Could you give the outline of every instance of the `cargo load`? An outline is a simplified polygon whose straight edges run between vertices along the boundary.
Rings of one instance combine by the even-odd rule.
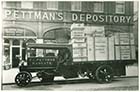
[[[128,60],[135,59],[135,53],[134,38],[133,33],[125,32],[117,32],[111,33],[113,34],[109,36],[105,36],[105,33],[104,26],[86,26],[80,25],[78,28],[78,24],[74,24],[71,29],[72,29],[71,31],[72,35],[71,42],[73,49],[73,58],[79,58],[77,59],[73,59],[74,61],[78,60],[80,63],[80,58],[82,55],[82,50],[84,47],[84,51],[83,52],[85,56],[83,56],[88,58],[86,59],[81,59],[82,61],[87,60],[84,62],[96,61],[100,61],[117,60]],[[79,31],[75,31],[75,29],[80,31],[79,32],[79,35],[77,32]],[[77,48],[82,48],[81,50],[75,49]],[[77,53],[79,54],[74,54]],[[77,34],[74,34],[75,33]]]

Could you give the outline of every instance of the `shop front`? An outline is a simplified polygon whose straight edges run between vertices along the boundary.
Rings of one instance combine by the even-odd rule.
[[[9,61],[4,60],[4,64],[8,62],[8,64],[10,64],[12,68],[17,67],[18,67],[19,62],[18,58],[19,56],[24,60],[26,56],[25,49],[26,44],[31,43],[69,43],[71,32],[70,28],[73,23],[82,23],[86,26],[99,26],[97,27],[103,26],[105,30],[105,35],[109,35],[116,31],[125,31],[130,32],[132,27],[131,28],[132,20],[132,16],[128,15],[111,15],[96,13],[81,12],[63,11],[49,10],[51,11],[46,10],[42,10],[20,9],[13,10],[15,9],[4,9],[4,25],[3,29],[4,49],[4,56],[9,56]]]
[[[4,34],[3,38],[4,42],[3,50],[4,54],[3,55],[5,56],[2,56],[6,59],[3,62],[3,66],[8,66],[8,68],[13,68],[18,67],[19,61],[19,57],[20,57],[24,60],[26,55],[25,54],[25,49],[26,43],[35,43],[36,36],[35,35],[32,31],[27,30],[24,28],[10,27],[6,28],[5,26],[3,33],[4,31],[3,35]]]

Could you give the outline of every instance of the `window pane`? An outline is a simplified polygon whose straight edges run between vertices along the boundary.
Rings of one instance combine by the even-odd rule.
[[[20,45],[20,41],[16,39],[14,40],[13,41],[13,45]]]
[[[33,8],[42,9],[46,9],[47,7],[47,3],[45,2],[33,2]]]
[[[50,39],[51,40],[55,39],[55,31],[49,31],[45,33],[44,38],[46,39]]]
[[[53,2],[49,1],[48,3],[47,1],[47,9],[51,9],[56,10],[58,9],[58,2]]]
[[[26,29],[24,36],[36,36],[36,34],[34,32],[27,30]]]
[[[116,13],[124,13],[125,11],[125,3],[123,2],[116,2]]]
[[[9,41],[10,40],[6,39],[5,38],[4,43],[9,43]]]
[[[94,11],[97,12],[103,12],[104,10],[104,3],[102,2],[98,2],[94,3]]]
[[[10,8],[20,8],[21,6],[21,2],[14,2],[10,1],[12,2],[6,2],[6,6]]]
[[[33,8],[33,2],[27,1],[22,1],[21,3],[21,7],[24,8],[31,8],[29,9]]]
[[[81,2],[72,2],[71,5],[72,10],[75,11],[81,11]]]

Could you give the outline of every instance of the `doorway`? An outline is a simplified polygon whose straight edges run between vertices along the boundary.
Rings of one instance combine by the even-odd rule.
[[[13,47],[12,50],[12,66],[13,68],[18,67],[19,63],[19,58],[16,56],[20,55],[20,48],[18,47]]]

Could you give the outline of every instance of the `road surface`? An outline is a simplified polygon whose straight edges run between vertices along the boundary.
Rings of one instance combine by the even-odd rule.
[[[100,91],[105,90],[119,91],[122,90],[136,90],[137,92],[138,88],[138,77],[132,77],[130,78],[115,78],[112,83],[104,84],[100,84],[95,81],[96,80],[91,81],[88,79],[78,79],[62,80],[56,80],[52,83],[47,83],[33,82],[26,87],[19,87],[15,84],[8,85],[4,85],[2,86],[2,90],[40,90],[57,91],[64,91],[62,90],[67,91],[65,90],[72,91],[87,91],[102,90]]]

